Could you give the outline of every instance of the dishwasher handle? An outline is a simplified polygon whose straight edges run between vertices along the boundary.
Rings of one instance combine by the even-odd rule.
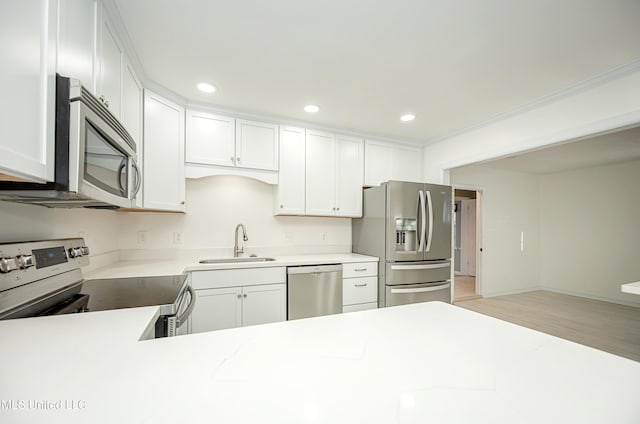
[[[287,275],[304,274],[312,274],[330,272],[342,272],[342,264],[331,264],[329,265],[319,265],[301,266],[297,266],[287,267]]]

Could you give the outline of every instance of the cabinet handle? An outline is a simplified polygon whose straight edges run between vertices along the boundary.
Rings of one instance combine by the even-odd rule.
[[[367,286],[367,283],[364,283],[360,284],[355,284],[355,287],[363,287]]]
[[[99,98],[99,100],[103,103],[105,103],[105,99],[104,95],[100,95]]]
[[[237,157],[236,159],[239,164],[241,160],[240,157]]]
[[[280,206],[281,210],[283,207],[282,203]]]
[[[183,205],[185,204],[185,201],[181,201],[180,204]]]
[[[237,298],[241,299],[240,298],[243,296],[241,294],[237,294]]]
[[[235,159],[232,155],[232,157],[230,157],[231,162],[234,163],[235,163]]]
[[[246,293],[242,295],[244,296],[242,297],[247,298],[247,294]]]
[[[358,268],[353,270],[356,272],[362,272],[367,270],[367,268]]]
[[[338,211],[341,209],[338,207],[335,209]]]
[[[106,101],[104,102],[106,107],[109,108],[109,101]]]

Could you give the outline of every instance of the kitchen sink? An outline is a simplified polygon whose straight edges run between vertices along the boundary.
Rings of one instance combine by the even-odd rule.
[[[275,258],[265,257],[243,257],[241,258],[226,258],[208,259],[204,259],[199,261],[200,264],[214,264],[233,263],[256,262],[260,262],[275,261]]]

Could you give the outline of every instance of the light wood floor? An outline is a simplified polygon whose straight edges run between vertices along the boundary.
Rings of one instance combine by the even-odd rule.
[[[526,327],[621,356],[640,361],[640,308],[633,307],[545,291],[532,291],[519,294],[454,302],[455,305]]]
[[[468,300],[481,298],[476,291],[476,281],[475,277],[471,276],[460,275],[456,275],[454,281],[454,302],[464,300]]]

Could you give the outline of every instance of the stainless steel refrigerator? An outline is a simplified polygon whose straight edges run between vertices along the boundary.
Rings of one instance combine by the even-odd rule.
[[[352,249],[354,253],[359,253],[380,257],[379,265],[378,302],[380,307],[390,306],[434,300],[451,302],[452,211],[452,187],[443,185],[390,181],[379,186],[365,189],[363,195],[363,217],[352,220]]]

